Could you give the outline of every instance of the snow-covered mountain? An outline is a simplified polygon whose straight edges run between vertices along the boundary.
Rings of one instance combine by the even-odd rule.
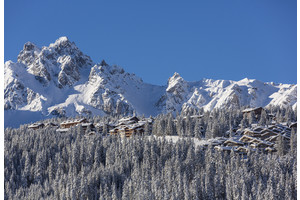
[[[203,79],[197,82],[187,82],[177,73],[170,77],[166,86],[160,86],[144,83],[142,79],[133,74],[127,73],[121,67],[108,65],[103,61],[99,64],[95,64],[91,59],[77,48],[74,42],[70,42],[67,37],[62,37],[47,47],[40,48],[28,41],[18,56],[18,62],[7,61],[4,66],[5,79],[4,88],[5,126],[15,126],[48,117],[59,116],[92,115],[121,114],[127,115],[135,113],[154,116],[162,112],[169,112],[185,110],[190,107],[211,110],[215,108],[237,108],[243,106],[253,107],[274,105],[285,106],[290,105],[296,107],[297,85],[266,83],[251,79],[245,79],[238,81]]]
[[[207,111],[216,108],[239,108],[244,106],[253,107],[276,105],[284,107],[287,106],[292,106],[296,109],[297,99],[297,85],[285,84],[264,83],[258,80],[245,78],[239,81],[222,80],[202,79],[201,81],[193,82],[186,82],[177,72],[168,80],[168,86],[165,93],[160,102],[160,106],[163,110],[165,112],[175,111],[188,109],[189,107],[198,108],[202,108]]]

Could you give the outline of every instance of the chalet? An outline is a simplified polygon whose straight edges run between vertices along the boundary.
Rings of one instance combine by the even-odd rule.
[[[264,127],[262,126],[255,126],[257,127],[253,128],[253,131],[261,132],[260,131],[264,130]]]
[[[263,141],[258,138],[252,137],[252,140],[247,143],[251,143],[254,144],[252,143],[256,144],[260,143]]]
[[[146,126],[146,124],[152,125],[153,121],[153,119],[152,117],[141,120],[138,118],[134,116],[133,117],[129,117],[120,119],[118,122],[118,124],[108,131],[112,135],[119,135],[123,137],[129,137],[133,134],[137,135],[141,135],[144,134]],[[152,126],[148,126],[149,130],[151,131]]]
[[[79,119],[72,121],[66,121],[61,123],[60,126],[60,127],[64,129],[65,128],[69,128],[73,126],[75,126],[82,123],[88,123],[88,120],[84,118],[83,119]]]
[[[275,136],[269,136],[271,137],[264,139],[267,141],[272,142],[276,142],[278,135],[273,135]]]
[[[261,134],[260,138],[262,139],[266,139],[272,136],[274,136],[279,135],[277,133],[272,131],[273,130],[265,129],[262,131],[261,130]]]
[[[246,128],[243,133],[245,135],[251,136],[254,137],[260,136],[261,133],[257,131]]]
[[[120,119],[118,125],[125,125],[137,123],[139,120],[136,116],[132,116],[134,117],[129,117]]]
[[[144,133],[144,129],[143,125],[145,124],[141,123],[135,123],[137,124],[127,125],[122,125],[115,128],[111,130],[110,129],[110,134],[113,135],[119,135],[123,137],[129,137],[133,134],[138,134],[142,135]]]
[[[269,129],[276,133],[281,133],[282,131],[282,129],[276,127],[272,129]]]
[[[59,127],[59,125],[55,123],[51,122],[47,123],[46,123],[45,127],[50,128],[50,127],[55,128]]]
[[[249,146],[255,149],[256,148],[262,148],[271,147],[275,144],[273,143],[267,142],[261,141],[263,142],[255,143],[254,143]]]
[[[27,127],[34,130],[41,129],[45,127],[44,123],[35,123]]]
[[[219,147],[215,147],[216,150],[220,150],[225,151],[230,148],[234,148],[235,152],[239,153],[244,154],[250,151],[268,152],[272,152],[276,151],[276,141],[278,140],[278,136],[282,137],[286,141],[290,140],[291,134],[291,130],[290,126],[286,123],[278,123],[266,126],[253,125],[252,128],[239,129],[235,132],[241,133],[242,135],[238,141],[233,138],[228,140],[224,142],[222,147],[220,143]]]
[[[230,140],[226,140],[223,145],[228,147],[231,146],[229,147],[240,146],[244,146],[244,143],[237,140],[233,140],[229,139]]]
[[[236,151],[242,154],[245,154],[252,151],[256,151],[255,150],[248,147],[242,146],[238,147],[237,147]]]
[[[240,142],[249,143],[256,139],[256,138],[251,136],[245,135],[244,135],[238,140],[242,141]]]
[[[268,125],[267,128],[272,130],[272,129],[276,127],[276,125],[274,124],[270,125]]]

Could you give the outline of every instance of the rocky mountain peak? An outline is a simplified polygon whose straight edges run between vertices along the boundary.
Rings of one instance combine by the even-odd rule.
[[[58,38],[54,43],[50,44],[50,47],[70,47],[73,43],[65,36],[61,36],[63,37]]]
[[[92,66],[93,62],[89,56],[83,54],[74,43],[64,36],[65,37],[61,37],[47,47],[38,48],[34,43],[28,42],[24,45],[24,49],[20,53],[18,57],[18,62],[26,65],[30,73],[34,75],[36,79],[40,81],[44,86],[48,86],[53,79],[55,85],[62,89],[65,86],[71,86],[80,79],[80,69],[88,66]]]
[[[168,86],[166,91],[171,93],[176,92],[183,92],[188,86],[187,82],[176,72],[175,72],[173,76],[168,79]]]
[[[175,72],[172,77],[169,78],[168,82],[171,82],[178,79],[182,79],[182,78],[179,73]]]
[[[34,43],[30,42],[28,42],[24,44],[23,50],[26,51],[31,51],[36,49],[37,47]]]
[[[17,60],[20,63],[27,64],[31,64],[35,60],[39,53],[40,53],[41,49],[37,47],[34,43],[30,42],[26,42],[28,43],[25,43],[23,49],[19,54]]]

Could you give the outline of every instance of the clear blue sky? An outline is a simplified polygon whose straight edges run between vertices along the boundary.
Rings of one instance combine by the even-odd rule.
[[[258,79],[264,81],[273,81],[279,83],[296,83],[297,57],[297,0],[223,0],[167,1],[113,0],[109,1],[39,0],[5,0],[5,61],[10,60],[16,61],[18,53],[22,49],[25,42],[30,41],[40,46],[47,46],[61,36],[66,36],[97,63],[104,59],[110,64],[118,64],[128,72],[132,72],[141,77],[145,82],[162,85],[166,84],[167,80],[176,70],[185,80],[193,81],[205,78],[239,80],[246,77]]]

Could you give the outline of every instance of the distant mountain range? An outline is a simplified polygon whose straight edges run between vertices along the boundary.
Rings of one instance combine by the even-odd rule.
[[[243,106],[255,107],[275,105],[282,106],[292,106],[296,109],[297,99],[297,85],[268,83],[246,78],[239,81],[205,79],[195,82],[187,82],[176,72],[169,79],[166,86],[161,86],[144,83],[142,79],[133,74],[125,72],[121,67],[115,65],[111,66],[103,61],[99,64],[94,63],[89,56],[82,53],[73,42],[69,41],[67,37],[61,37],[47,47],[40,48],[30,42],[25,43],[23,50],[19,53],[17,62],[7,61],[4,66],[5,79],[4,86],[5,127],[11,126],[15,127],[21,124],[31,122],[50,117],[59,116],[92,115],[122,114],[127,115],[135,113],[139,115],[154,116],[160,113],[182,111],[190,107],[211,110],[215,108],[239,108]]]

